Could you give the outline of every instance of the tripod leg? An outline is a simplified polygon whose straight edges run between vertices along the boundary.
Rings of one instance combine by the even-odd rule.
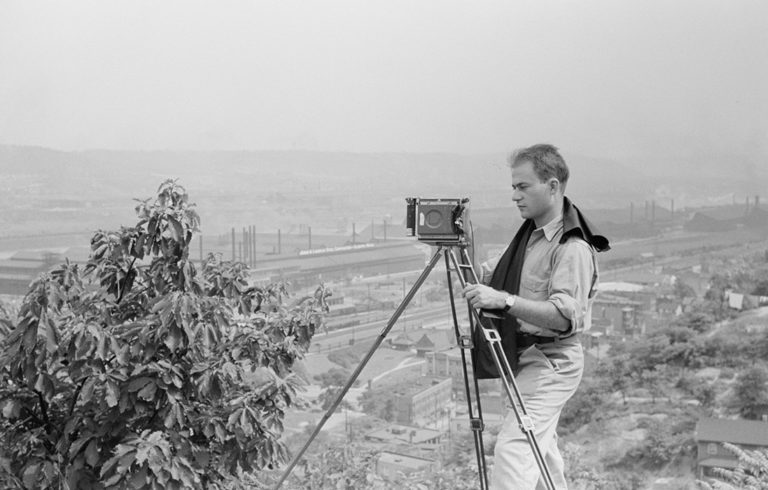
[[[502,348],[498,332],[494,327],[489,328],[484,326],[483,320],[488,318],[488,314],[470,306],[470,310],[490,347],[490,351],[501,380],[511,404],[520,428],[525,435],[541,473],[542,478],[548,490],[556,490],[547,464],[543,456],[539,445],[534,433],[534,425],[532,419],[527,413],[523,399],[516,382],[510,365]],[[459,262],[452,250],[447,252],[457,270],[467,270],[471,272],[473,280],[477,283],[479,279],[471,265],[465,247],[461,251],[462,263]],[[465,277],[460,274],[462,286],[466,285]]]
[[[533,452],[534,458],[539,468],[545,485],[548,490],[556,490],[550,472],[535,435],[533,419],[528,414],[523,399],[513,375],[507,359],[501,347],[501,340],[496,329],[483,328],[484,336],[491,346],[491,353],[498,371],[501,375],[501,380],[511,404],[520,428],[524,434]]]
[[[341,402],[344,397],[356,380],[361,372],[406,308],[439,260],[443,250],[443,246],[439,246],[437,250],[417,280],[401,302],[384,328],[364,358],[355,370],[341,391],[332,405],[324,415],[314,430],[309,439],[293,459],[289,466],[275,485],[274,489],[277,490],[289,475],[332,414]]]
[[[470,427],[473,434],[480,482],[480,490],[486,490],[488,486],[487,468],[482,433],[484,427],[479,388],[477,378],[473,375],[475,399],[477,406],[477,417],[476,419],[473,412],[472,401],[467,366],[465,351],[466,347],[463,342],[460,334],[453,293],[451,274],[451,270],[448,253],[445,253],[445,260],[450,302],[456,339],[460,349],[465,390],[467,399],[468,413],[470,421]],[[472,321],[473,319],[470,313],[470,331],[473,329]],[[463,272],[457,270],[458,275]]]

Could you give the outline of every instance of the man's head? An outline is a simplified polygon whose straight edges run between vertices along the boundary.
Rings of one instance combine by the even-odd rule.
[[[530,147],[519,149],[513,152],[508,159],[509,165],[513,168],[517,165],[527,162],[531,162],[534,170],[541,181],[544,182],[551,178],[555,178],[560,182],[562,190],[564,191],[569,177],[569,170],[567,165],[555,146],[548,144],[538,144]]]
[[[538,227],[545,225],[559,214],[562,208],[564,191],[569,175],[568,167],[556,147],[546,144],[540,144],[515,151],[509,158],[509,162],[512,172],[513,199],[519,207],[522,218],[533,219]]]

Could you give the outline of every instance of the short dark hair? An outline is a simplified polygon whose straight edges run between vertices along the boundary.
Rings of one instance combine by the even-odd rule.
[[[569,177],[569,169],[556,147],[550,144],[537,144],[529,147],[518,149],[511,154],[508,159],[509,166],[513,167],[525,162],[531,162],[534,170],[541,181],[545,181],[553,177],[557,178],[564,189]]]

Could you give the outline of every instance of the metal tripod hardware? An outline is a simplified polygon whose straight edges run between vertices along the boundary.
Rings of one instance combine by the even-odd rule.
[[[466,335],[461,333],[457,317],[451,278],[451,263],[448,253],[453,253],[451,248],[447,248],[444,253],[450,302],[455,334],[460,351],[469,422],[469,426],[473,437],[478,467],[480,490],[488,490],[488,480],[486,460],[482,434],[485,427],[482,415],[482,407],[478,379],[474,372],[474,365],[472,365],[473,371],[472,377],[474,389],[474,398],[477,408],[477,414],[474,410],[467,365],[466,351],[473,349],[475,345],[472,338],[473,326],[473,316],[469,314],[470,326],[470,334]]]
[[[477,377],[473,375],[476,401],[478,408],[478,418],[473,414],[469,388],[469,382],[464,351],[474,347],[471,336],[462,335],[459,331],[452,291],[452,283],[450,279],[451,262],[456,271],[462,271],[459,275],[463,288],[467,283],[464,271],[471,271],[473,280],[478,283],[477,276],[470,264],[465,242],[435,243],[438,248],[419,277],[404,298],[363,359],[339,393],[336,399],[324,415],[305,444],[296,455],[273,488],[277,490],[287,478],[343,399],[373,355],[437,263],[442,254],[445,259],[451,305],[457,341],[461,349],[465,385],[469,409],[470,427],[474,437],[480,476],[480,489],[488,489],[487,474],[481,433],[484,429]],[[499,317],[473,308],[468,303],[470,310],[470,324],[473,328],[473,318],[477,320],[478,328],[481,328],[485,339],[489,342],[495,363],[500,373],[508,373],[509,379],[502,375],[507,394],[512,402],[518,421],[523,429],[532,448],[548,490],[555,490],[552,480],[533,433],[533,424],[526,412],[509,364],[501,348],[499,336],[495,329],[482,326],[482,320],[494,317]],[[462,263],[459,262],[453,250],[454,246],[461,249]]]
[[[490,351],[506,393],[509,399],[520,429],[525,435],[541,473],[542,480],[548,490],[556,490],[550,472],[535,436],[533,420],[527,411],[513,373],[502,347],[499,333],[489,320],[493,318],[497,319],[502,317],[487,311],[475,308],[467,301],[471,315],[477,322],[477,328],[481,329],[483,336],[490,346]],[[461,255],[461,262],[451,248],[446,252],[450,258],[458,274],[463,289],[469,283],[466,272],[474,285],[480,282],[479,281],[465,247],[460,247]]]

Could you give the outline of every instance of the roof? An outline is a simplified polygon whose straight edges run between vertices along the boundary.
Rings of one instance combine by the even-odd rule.
[[[686,230],[695,231],[726,231],[735,229],[738,219],[720,219],[701,212],[696,212],[693,216],[684,226]]]
[[[638,292],[644,290],[646,286],[639,284],[632,283],[628,282],[600,282],[597,287],[598,291],[611,291],[634,292]]]
[[[312,270],[375,262],[385,262],[394,260],[413,259],[422,259],[426,264],[426,256],[415,244],[410,242],[405,244],[368,246],[352,249],[342,253],[310,254],[299,256],[282,257],[275,259],[257,260],[256,267],[252,269],[253,274],[268,271],[291,269]]]
[[[407,332],[403,331],[403,332],[392,340],[392,344],[411,345],[414,343],[407,333]]]
[[[386,428],[373,431],[365,435],[367,438],[393,442],[396,441],[417,444],[431,441],[441,436],[443,432],[432,429],[393,424]]]
[[[644,285],[670,284],[670,275],[647,270],[628,270],[621,273],[628,282]]]
[[[748,212],[746,204],[731,204],[731,205],[704,207],[697,209],[695,214],[699,214],[708,218],[716,220],[738,220],[743,219]]]
[[[697,441],[727,442],[735,444],[739,444],[759,446],[768,446],[768,423],[760,421],[724,419],[712,418],[701,418],[697,424],[695,437]]]
[[[429,389],[435,386],[447,383],[450,385],[452,379],[448,377],[428,376],[422,376],[417,378],[409,380],[408,384],[401,384],[391,387],[390,391],[393,395],[410,397]]]
[[[390,221],[387,221],[386,226],[383,222],[375,223],[373,225],[373,229],[370,224],[362,229],[363,230],[356,231],[356,235],[362,239],[381,239],[385,237],[388,239],[399,239],[407,237],[407,230],[404,223],[394,223]]]
[[[715,467],[730,469],[736,468],[738,465],[738,461],[735,457],[730,459],[726,458],[706,458],[698,462],[698,466]]]
[[[458,346],[454,346],[449,349],[430,353],[428,353],[428,359],[433,357],[441,359],[446,358],[450,359],[461,360],[461,350]],[[465,353],[465,358],[469,364],[471,362],[471,356],[469,353]]]
[[[432,349],[436,346],[435,345],[425,333],[416,343],[414,347],[418,349]]]
[[[381,463],[392,464],[396,464],[400,466],[416,469],[435,463],[435,460],[413,456],[397,453],[387,451],[380,453],[378,462]]]
[[[425,336],[431,344],[426,346],[428,348],[432,350],[438,351],[450,348],[451,346],[455,344],[455,334],[453,328],[409,328],[409,332],[412,338],[418,339],[420,343]],[[417,344],[415,347],[423,347]]]
[[[606,304],[639,306],[643,304],[642,302],[629,299],[623,296],[614,295],[606,293],[601,293],[595,297],[594,302],[597,305],[601,304],[604,305]]]

